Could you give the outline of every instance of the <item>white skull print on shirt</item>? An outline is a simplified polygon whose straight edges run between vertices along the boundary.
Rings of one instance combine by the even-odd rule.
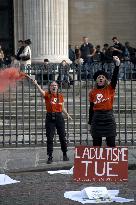
[[[52,98],[51,100],[51,104],[56,104],[57,102],[57,98]]]
[[[93,103],[96,104],[109,100],[109,98],[105,98],[107,99],[103,98],[103,94],[99,93],[97,94],[96,95],[96,101]]]
[[[60,104],[61,106],[62,102],[58,102],[58,98],[55,98],[55,97],[51,99],[51,104]]]

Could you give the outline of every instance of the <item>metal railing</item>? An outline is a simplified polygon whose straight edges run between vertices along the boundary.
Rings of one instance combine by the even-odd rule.
[[[39,92],[30,80],[25,79],[16,83],[16,86],[10,88],[4,93],[0,93],[0,146],[0,147],[41,146],[46,144],[45,121],[45,115],[46,115],[44,102]],[[92,144],[92,138],[90,134],[88,123],[88,109],[89,111],[88,92],[94,86],[93,73],[99,69],[105,69],[111,75],[114,67],[114,63],[105,63],[104,65],[100,62],[95,62],[90,65],[79,65],[77,66],[72,64],[69,71],[67,72],[68,78],[66,78],[64,82],[58,78],[59,74],[58,64],[51,64],[47,71],[43,64],[38,64],[32,65],[31,72],[32,77],[36,79],[43,89],[48,89],[48,82],[52,80],[58,80],[60,90],[63,92],[65,100],[65,106],[73,119],[72,121],[68,121],[65,117],[66,123],[66,134],[69,145],[82,144]],[[120,145],[136,145],[136,93],[135,89],[136,85],[136,77],[135,66],[129,61],[121,63],[118,84],[116,90],[114,109],[114,113],[117,125],[117,132],[116,143]],[[54,140],[54,143],[59,146],[59,140],[56,133]],[[28,73],[30,68],[28,67]]]

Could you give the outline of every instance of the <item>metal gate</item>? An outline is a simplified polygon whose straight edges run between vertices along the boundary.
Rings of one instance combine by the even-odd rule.
[[[0,94],[0,147],[27,146],[41,146],[46,144],[45,127],[45,104],[40,94],[37,89],[30,80],[25,79],[16,83],[15,87],[9,87],[6,92]],[[76,66],[72,64],[69,69],[68,74],[70,77],[69,84],[65,83],[59,82],[60,90],[63,92],[65,100],[65,106],[70,115],[72,116],[73,120],[69,122],[65,117],[66,125],[66,134],[69,145],[86,144],[91,145],[92,141],[92,136],[91,138],[88,122],[88,112],[89,108],[88,95],[89,90],[93,87],[94,83],[92,77],[94,72],[99,69],[102,69],[102,65],[100,62],[94,62],[91,66],[83,67],[83,65]],[[136,85],[135,68],[133,64],[129,62],[123,62],[121,65],[118,83],[116,91],[114,106],[114,114],[116,119],[117,129],[117,134],[116,143],[119,145],[136,145],[136,93],[135,89]],[[31,70],[31,74],[34,79],[36,79],[43,89],[48,89],[48,82],[54,79],[58,80],[59,64],[50,64],[50,70],[45,70],[44,64],[38,65],[33,64]],[[103,68],[111,74],[115,64],[104,64]],[[56,133],[54,140],[54,143],[59,146],[59,140]]]

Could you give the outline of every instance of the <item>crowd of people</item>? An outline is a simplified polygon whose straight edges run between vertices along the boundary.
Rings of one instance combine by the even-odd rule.
[[[113,37],[112,40],[112,46],[107,43],[105,43],[102,49],[100,45],[95,46],[91,43],[90,43],[87,37],[83,37],[83,42],[81,46],[76,45],[74,50],[70,44],[69,47],[69,57],[74,65],[76,66],[76,69],[79,74],[78,80],[79,79],[84,80],[89,79],[93,79],[93,75],[95,71],[101,69],[109,72],[109,73],[111,77],[112,71],[112,66],[109,64],[113,64],[113,56],[118,56],[121,61],[121,67],[119,75],[119,79],[124,80],[136,79],[136,48],[132,47],[129,42],[125,42],[124,46],[120,41],[119,41],[117,37]]]
[[[19,40],[18,42],[18,46],[17,50],[14,55],[9,56],[5,55],[3,50],[2,49],[0,45],[0,68],[5,67],[3,66],[8,67],[19,67],[21,71],[27,72],[25,71],[28,70],[29,67],[31,67],[31,59],[32,57],[30,45],[31,45],[31,40],[29,39],[25,40]]]
[[[85,65],[86,63],[90,64],[95,61],[106,63],[108,63],[112,62],[113,58],[113,56],[118,56],[120,60],[129,60],[133,63],[136,64],[136,48],[133,48],[130,44],[129,42],[125,42],[124,46],[120,41],[119,41],[117,37],[114,36],[112,39],[112,45],[110,45],[107,43],[104,44],[102,49],[100,45],[98,45],[94,46],[93,44],[89,42],[88,37],[83,37],[83,44],[80,46],[76,45],[74,49],[73,50],[72,45],[69,45],[69,56],[70,60],[74,63],[77,62],[78,64],[80,58],[81,60]]]
[[[122,60],[128,60],[135,64],[135,58],[136,49],[131,47],[127,41],[124,46],[118,41],[117,37],[112,37],[113,43],[112,47],[105,43],[102,51],[100,45],[95,46],[94,48],[93,44],[89,43],[87,37],[83,37],[83,43],[79,48],[77,45],[75,51],[72,50],[71,45],[69,48],[69,57],[73,64],[81,65],[82,64],[84,68],[86,65],[91,67],[91,64],[95,61],[105,63],[105,62],[109,63],[114,62],[114,68],[110,82],[109,79],[109,75],[102,67],[97,71],[93,73],[93,78],[95,82],[95,86],[89,93],[89,100],[90,104],[89,113],[89,120],[88,124],[91,126],[90,129],[93,141],[93,146],[102,146],[102,138],[106,137],[107,146],[111,147],[115,147],[116,131],[116,126],[115,119],[113,113],[113,104],[116,86],[118,79],[119,68]],[[48,158],[47,162],[48,164],[52,163],[53,159],[53,138],[55,134],[55,129],[57,129],[61,145],[61,149],[63,153],[63,161],[68,161],[69,159],[67,155],[67,144],[65,128],[65,121],[62,114],[63,112],[68,119],[72,120],[71,116],[69,115],[64,106],[64,98],[62,93],[62,89],[59,93],[59,86],[66,85],[68,86],[73,84],[73,80],[69,73],[70,65],[64,60],[59,64],[58,71],[58,76],[55,82],[55,75],[52,71],[51,65],[48,59],[44,59],[44,70],[46,71],[42,77],[45,81],[50,82],[48,90],[44,90],[38,83],[38,82],[31,77],[31,50],[30,46],[32,40],[28,39],[24,41],[18,41],[18,47],[17,51],[13,57],[12,55],[12,60],[11,65],[14,66],[17,62],[17,67],[20,67],[20,70],[26,73],[26,77],[30,79],[35,86],[37,87],[45,101],[46,111],[46,118],[45,123],[47,142],[47,152]],[[0,46],[0,62],[4,61],[4,53]]]
[[[128,62],[132,63],[133,70],[128,65],[130,64],[125,64],[121,71],[122,73],[120,79],[126,79],[124,78],[130,79],[131,74],[134,70],[133,79],[136,79],[136,48],[132,47],[129,42],[125,42],[124,46],[119,40],[116,36],[112,38],[112,45],[105,43],[102,48],[99,44],[95,46],[89,42],[88,37],[84,36],[82,40],[84,42],[80,45],[75,45],[75,49],[69,44],[69,58],[72,62],[70,65],[65,59],[58,65],[58,77],[57,81],[59,85],[61,84],[65,87],[70,87],[73,83],[73,79],[69,73],[70,67],[74,68],[78,76],[78,80],[93,79],[93,74],[96,70],[95,71],[93,67],[94,63],[100,63],[99,69],[105,70],[105,64],[109,64],[113,62],[113,56],[118,56],[121,62]],[[14,55],[10,56],[10,60],[6,58],[2,49],[0,45],[0,67],[3,67],[3,65],[8,63],[12,67],[20,67],[20,71],[21,70],[30,74],[31,74],[31,60],[32,56],[31,51],[31,39],[25,40],[18,40],[18,46],[17,50]],[[37,81],[40,82],[43,80],[43,82],[47,83],[50,81],[55,80],[55,75],[54,68],[51,64],[54,62],[49,62],[49,59],[43,59],[44,66],[43,67],[43,73],[36,77]],[[108,72],[113,73],[110,68]],[[124,74],[126,72],[129,74]]]

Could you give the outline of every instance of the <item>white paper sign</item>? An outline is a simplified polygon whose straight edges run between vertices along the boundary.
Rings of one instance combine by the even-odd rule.
[[[106,187],[88,187],[86,188],[81,191],[82,195],[83,198],[90,199],[104,199],[108,198],[109,200],[110,196],[109,194],[108,196],[108,191]]]
[[[4,185],[9,184],[20,182],[21,181],[17,181],[12,179],[8,176],[4,174],[0,174],[0,185]]]
[[[118,197],[119,191],[120,190],[108,190],[104,189],[107,187],[89,187],[79,191],[69,191],[64,193],[64,197],[68,199],[70,199],[74,201],[77,201],[83,204],[90,203],[97,203],[95,204],[102,203],[107,203],[116,202],[120,203],[131,202],[135,200],[133,199],[128,199],[120,197]],[[108,196],[105,198],[100,196]]]

